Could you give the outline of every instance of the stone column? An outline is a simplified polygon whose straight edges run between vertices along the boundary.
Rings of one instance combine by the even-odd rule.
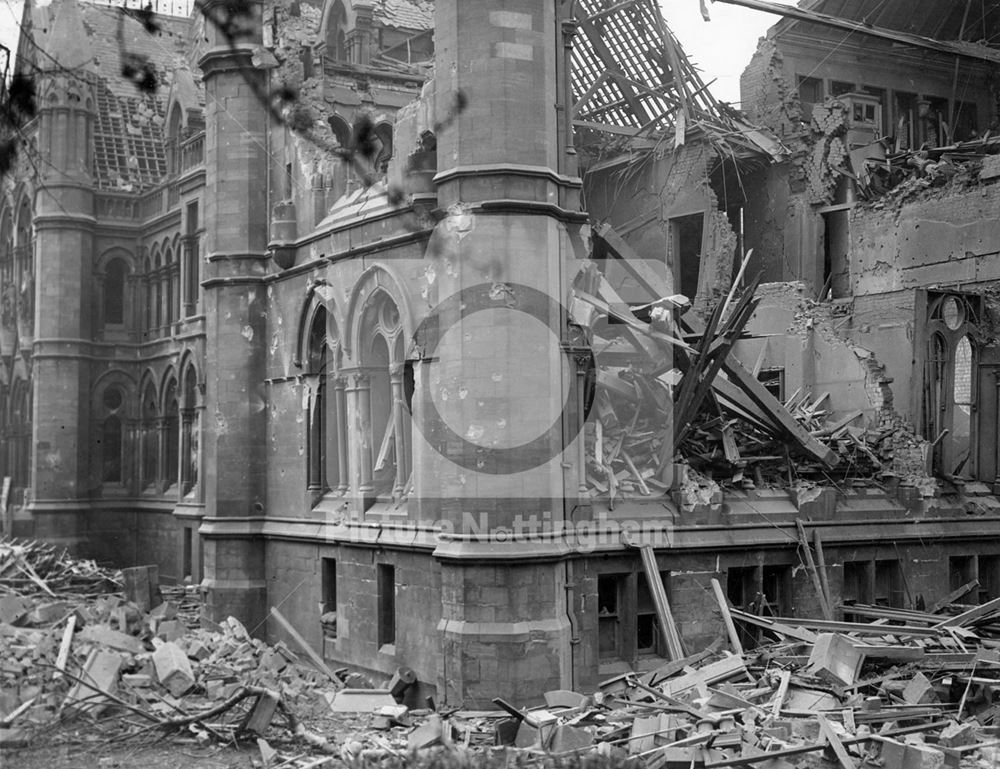
[[[405,438],[403,377],[404,379],[404,364],[398,363],[390,366],[390,386],[393,405],[395,464],[395,480],[392,495],[395,500],[400,499],[405,492],[405,488],[408,477],[408,461]]]
[[[347,413],[346,390],[347,384],[346,377],[339,375],[333,378],[336,438],[337,444],[338,478],[337,492],[341,495],[345,495],[350,490],[349,477],[347,430]]]
[[[348,391],[353,402],[353,410],[355,421],[353,426],[356,440],[352,442],[358,447],[357,490],[363,500],[371,497],[374,491],[371,425],[371,407],[370,396],[371,378],[368,372],[353,373]]]

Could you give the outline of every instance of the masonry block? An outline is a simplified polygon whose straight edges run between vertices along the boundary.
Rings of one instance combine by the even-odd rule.
[[[153,657],[154,666],[159,682],[171,692],[174,697],[183,695],[194,684],[194,674],[187,656],[176,643],[166,642],[155,651]]]

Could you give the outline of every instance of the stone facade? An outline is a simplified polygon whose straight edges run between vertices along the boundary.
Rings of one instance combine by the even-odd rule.
[[[981,536],[996,514],[994,499],[979,488],[927,498],[859,488],[714,492],[685,506],[669,495],[606,509],[587,495],[585,462],[596,438],[585,428],[589,356],[568,318],[567,298],[592,256],[591,222],[621,227],[634,251],[673,283],[694,278],[697,311],[711,306],[731,285],[741,236],[770,280],[798,282],[767,289],[739,356],[786,372],[786,386],[831,391],[835,410],[894,425],[918,421],[907,387],[917,287],[945,280],[920,273],[928,258],[908,233],[938,201],[851,212],[851,318],[815,300],[823,281],[821,212],[807,195],[801,168],[779,166],[742,179],[767,194],[736,196],[705,141],[661,149],[640,172],[599,168],[571,146],[566,71],[574,30],[561,3],[465,0],[254,4],[253,35],[237,46],[205,20],[167,19],[172,56],[155,59],[166,87],[142,97],[117,77],[112,51],[96,59],[77,40],[103,46],[104,10],[75,0],[26,11],[47,50],[63,51],[84,74],[70,82],[38,60],[44,98],[34,132],[43,171],[24,164],[6,182],[0,214],[0,273],[4,475],[12,478],[13,531],[56,540],[123,565],[156,561],[165,579],[190,577],[204,588],[206,619],[236,615],[256,633],[281,636],[267,609],[276,605],[326,658],[382,678],[406,664],[442,703],[488,708],[493,696],[530,704],[551,688],[587,689],[617,672],[662,664],[664,648],[635,544],[653,544],[686,650],[696,652],[719,636],[721,626],[709,580],[717,578],[737,605],[768,595],[776,610],[815,615],[819,608],[795,538],[795,519],[803,518],[823,534],[833,599],[930,603],[949,591],[950,570],[979,574],[990,598],[998,594],[1000,545]],[[950,263],[986,281],[996,228],[989,220],[996,182],[959,191],[947,223],[935,229]],[[754,113],[792,143],[797,105],[777,78],[779,45],[752,68],[785,107]],[[692,273],[680,250],[685,217],[705,214]],[[636,285],[609,273],[627,301],[644,303]],[[294,85],[298,98],[277,104],[260,95]],[[138,52],[142,31],[130,28],[126,43]]]

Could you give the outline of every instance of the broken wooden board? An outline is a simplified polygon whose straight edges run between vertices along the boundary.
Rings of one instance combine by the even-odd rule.
[[[668,652],[673,660],[678,660],[685,656],[682,644],[673,616],[661,577],[652,546],[644,545],[639,547],[641,557],[647,581],[653,600],[661,630],[664,634]]]

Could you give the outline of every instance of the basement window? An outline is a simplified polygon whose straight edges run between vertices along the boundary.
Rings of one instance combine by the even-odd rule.
[[[904,608],[904,593],[902,569],[899,560],[880,560],[875,562],[874,593],[874,604],[881,606],[900,608]]]
[[[386,564],[377,564],[377,598],[378,620],[378,644],[379,648],[395,644],[396,632],[395,592],[396,585],[394,566]]]
[[[978,592],[972,595],[978,595],[978,602],[981,604],[1000,596],[1000,555],[983,555],[978,557],[978,577],[979,583]]]
[[[653,654],[664,655],[666,652],[664,635],[659,625],[653,593],[644,573],[637,575],[636,621],[635,626],[636,645],[638,654]],[[659,572],[665,589],[669,593],[669,572]]]
[[[768,565],[763,567],[762,574],[762,580],[763,594],[773,613],[782,616],[792,616],[791,583],[791,568],[786,565]]]
[[[598,635],[599,655],[600,659],[619,659],[623,657],[622,648],[620,609],[622,605],[622,594],[628,575],[611,574],[598,576]]]
[[[954,591],[963,586],[976,579],[976,565],[974,556],[953,556],[949,557],[949,592]]]
[[[323,558],[321,569],[322,591],[321,616],[320,620],[325,638],[337,638],[337,561],[333,558]]]
[[[867,605],[872,603],[873,571],[873,561],[850,561],[843,564],[842,602],[845,606],[844,621],[867,621],[866,618],[854,615],[845,608],[853,604],[862,604]]]

